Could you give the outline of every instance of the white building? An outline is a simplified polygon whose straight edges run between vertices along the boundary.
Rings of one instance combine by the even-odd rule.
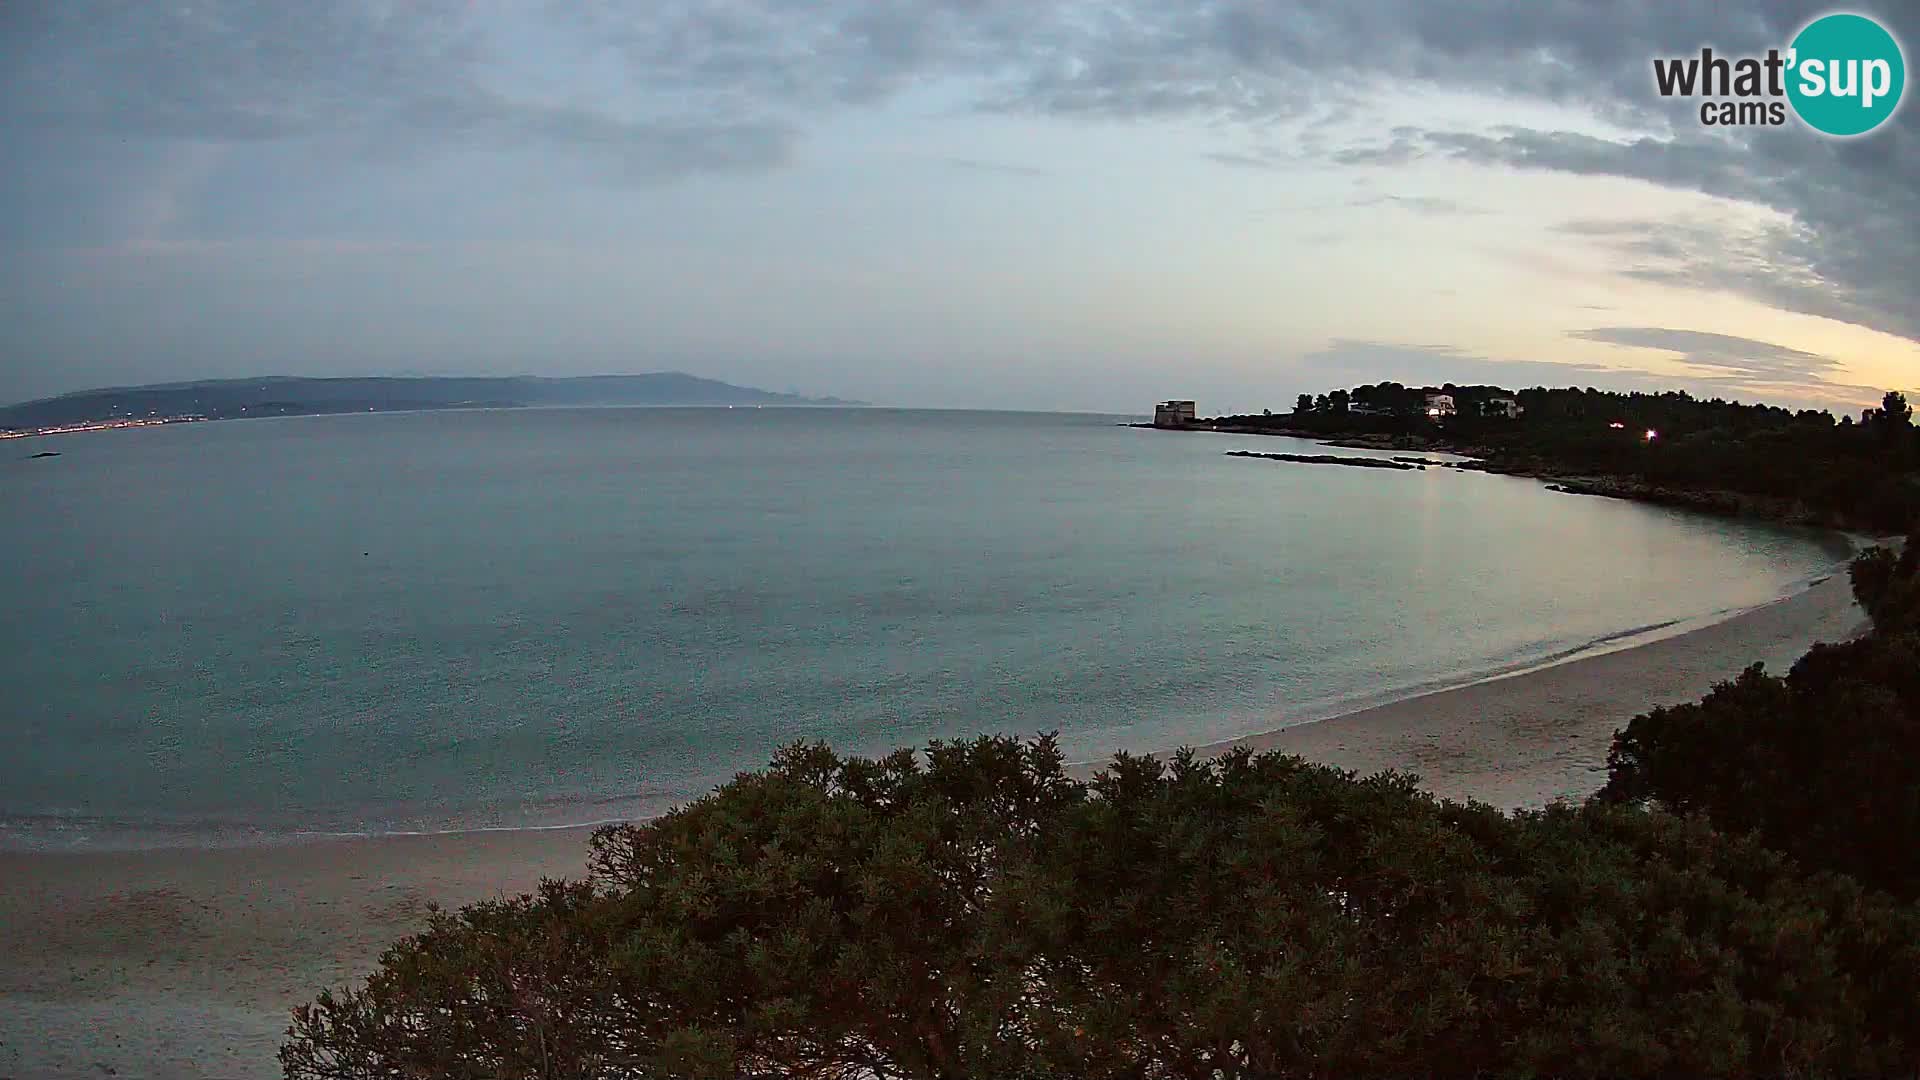
[[[1154,427],[1179,427],[1192,424],[1196,421],[1196,403],[1192,400],[1168,400],[1155,406]]]
[[[1457,411],[1455,400],[1452,395],[1444,393],[1427,393],[1425,397],[1425,412],[1428,417],[1436,419],[1456,415]]]
[[[1481,415],[1486,416],[1499,416],[1511,419],[1519,417],[1523,412],[1523,408],[1515,398],[1504,396],[1486,399],[1481,406]]]

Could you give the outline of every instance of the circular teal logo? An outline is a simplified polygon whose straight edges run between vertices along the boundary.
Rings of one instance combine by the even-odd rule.
[[[1891,117],[1902,99],[1905,79],[1904,58],[1897,39],[1875,20],[1852,13],[1835,13],[1818,18],[1803,28],[1790,44],[1787,94],[1797,115],[1812,128],[1832,136],[1846,137],[1868,133]]]

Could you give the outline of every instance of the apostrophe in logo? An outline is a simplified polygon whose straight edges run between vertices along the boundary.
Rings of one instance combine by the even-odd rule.
[[[1793,114],[1813,130],[1836,138],[1863,135],[1881,126],[1897,111],[1904,93],[1905,65],[1900,44],[1889,30],[1869,17],[1851,13],[1831,13],[1806,24],[1785,49],[1771,47],[1764,55],[1738,56],[1717,55],[1712,48],[1702,48],[1698,56],[1654,58],[1655,89],[1664,98],[1702,98],[1698,113],[1703,126],[1783,126]]]
[[[1893,35],[1874,20],[1857,14],[1834,13],[1812,21],[1794,38],[1787,55],[1791,72],[1786,91],[1796,113],[1810,126],[1825,134],[1843,137],[1861,135],[1876,128],[1892,116],[1903,96],[1905,77],[1903,52]]]

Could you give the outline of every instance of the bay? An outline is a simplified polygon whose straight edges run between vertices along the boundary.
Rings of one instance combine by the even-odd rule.
[[[308,833],[550,825],[648,813],[697,794],[800,738],[864,752],[977,733],[1058,730],[1070,758],[1216,742],[1694,625],[1777,597],[1834,568],[1842,553],[1818,534],[1546,491],[1537,481],[1439,469],[1401,472],[1227,458],[1225,450],[1352,454],[1287,439],[1145,432],[1099,416],[884,409],[518,409],[200,423],[0,444],[0,844],[33,848],[253,842]],[[28,452],[57,442],[60,458],[27,461]]]

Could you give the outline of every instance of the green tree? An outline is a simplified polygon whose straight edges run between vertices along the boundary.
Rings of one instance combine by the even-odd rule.
[[[1912,428],[1912,410],[1903,393],[1889,390],[1884,396],[1880,414],[1882,419],[1894,428],[1904,431]]]
[[[1295,414],[1302,414],[1312,412],[1314,404],[1312,396],[1304,393],[1298,395],[1294,409]]]
[[[1341,389],[1336,389],[1328,395],[1329,405],[1333,412],[1343,414],[1349,412],[1350,397],[1348,391]]]
[[[1394,1075],[1838,1075],[1913,1071],[1920,1023],[1920,932],[1914,914],[1839,878],[1805,878],[1781,857],[1693,821],[1600,804],[1519,815],[1437,801],[1393,773],[1364,779],[1288,757],[1235,752],[1205,763],[1184,752],[1169,763],[1122,756],[1087,783],[1068,777],[1052,738],[934,745],[872,761],[799,746],[704,799],[651,823],[602,829],[593,838],[589,881],[545,883],[536,895],[435,914],[426,930],[392,947],[363,987],[328,993],[297,1012],[281,1059],[292,1080],[382,1077],[1230,1077]]]

